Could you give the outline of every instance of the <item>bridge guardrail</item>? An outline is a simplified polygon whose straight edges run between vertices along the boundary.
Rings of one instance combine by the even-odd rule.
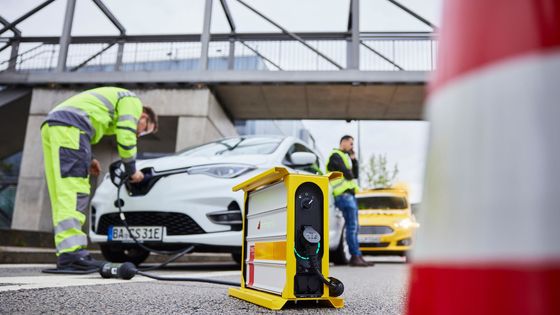
[[[74,37],[69,47],[66,71],[106,72],[111,71],[147,71],[170,70],[185,71],[199,69],[202,46],[199,35],[162,35],[160,36],[104,36]],[[209,46],[208,59],[208,70],[257,70],[280,71],[284,70],[299,71],[339,70],[336,66],[301,43],[279,33],[265,34],[217,34],[212,36]],[[360,70],[371,71],[433,71],[437,54],[437,39],[432,37],[430,33],[363,33],[360,37]],[[15,72],[48,72],[56,70],[59,48],[57,37],[20,37],[18,41],[18,54],[12,57],[8,48],[0,52],[0,71],[7,71],[10,61],[15,61]],[[327,56],[340,65],[346,67],[348,38],[348,33],[308,33],[299,35],[311,46]],[[122,65],[118,66],[118,55],[122,50]]]

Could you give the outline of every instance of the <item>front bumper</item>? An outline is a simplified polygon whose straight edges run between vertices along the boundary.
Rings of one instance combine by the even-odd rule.
[[[375,235],[359,234],[363,238],[370,237],[376,240],[370,242],[360,241],[360,250],[364,253],[401,253],[405,252],[411,249],[414,241],[413,236],[414,233],[412,228],[407,229],[397,228],[392,234]]]
[[[231,192],[231,187],[251,174],[232,179],[225,179],[211,178],[205,175],[197,175],[179,174],[161,178],[145,196],[127,196],[125,189],[121,191],[120,198],[124,201],[123,212],[146,214],[165,214],[174,213],[184,215],[193,220],[201,230],[183,233],[179,232],[164,234],[162,244],[172,243],[195,244],[214,246],[241,247],[241,232],[236,226],[220,223],[224,216],[222,212],[229,210],[232,202],[236,203],[239,208],[243,206],[243,192]],[[89,235],[92,242],[101,243],[107,242],[106,227],[100,228],[102,224],[108,225],[100,220],[103,215],[115,215],[119,212],[115,205],[115,200],[117,199],[116,188],[106,179],[98,188],[92,202],[92,208],[90,220]],[[139,221],[134,224],[128,223],[132,226],[164,226],[158,223],[148,224]],[[224,220],[234,220],[227,215]],[[112,221],[114,226],[123,226]]]

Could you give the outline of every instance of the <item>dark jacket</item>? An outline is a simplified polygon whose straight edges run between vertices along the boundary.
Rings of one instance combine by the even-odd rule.
[[[346,180],[358,179],[359,173],[359,164],[357,159],[352,159],[352,169],[348,169],[344,163],[341,157],[337,154],[332,154],[327,164],[327,170],[332,172],[333,171],[337,171],[342,172]]]

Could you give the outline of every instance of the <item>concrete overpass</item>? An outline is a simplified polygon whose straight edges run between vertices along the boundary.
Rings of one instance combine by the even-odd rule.
[[[135,88],[179,88],[183,89],[196,88],[209,88],[232,119],[347,119],[414,120],[422,119],[422,107],[424,95],[424,83],[428,74],[426,71],[361,71],[357,70],[335,71],[213,71],[180,71],[136,72],[113,72],[91,73],[87,72],[47,73],[8,73],[0,74],[0,84],[17,84],[21,86],[58,88],[63,87],[72,87],[76,89],[99,85],[117,85]]]

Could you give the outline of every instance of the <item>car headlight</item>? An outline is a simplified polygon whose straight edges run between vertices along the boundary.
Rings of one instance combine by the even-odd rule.
[[[239,176],[256,168],[255,166],[242,164],[212,164],[210,165],[195,166],[188,169],[188,174],[202,174],[222,178],[234,178]]]
[[[415,222],[408,218],[395,222],[395,226],[399,228],[407,229],[411,227],[415,226]]]

